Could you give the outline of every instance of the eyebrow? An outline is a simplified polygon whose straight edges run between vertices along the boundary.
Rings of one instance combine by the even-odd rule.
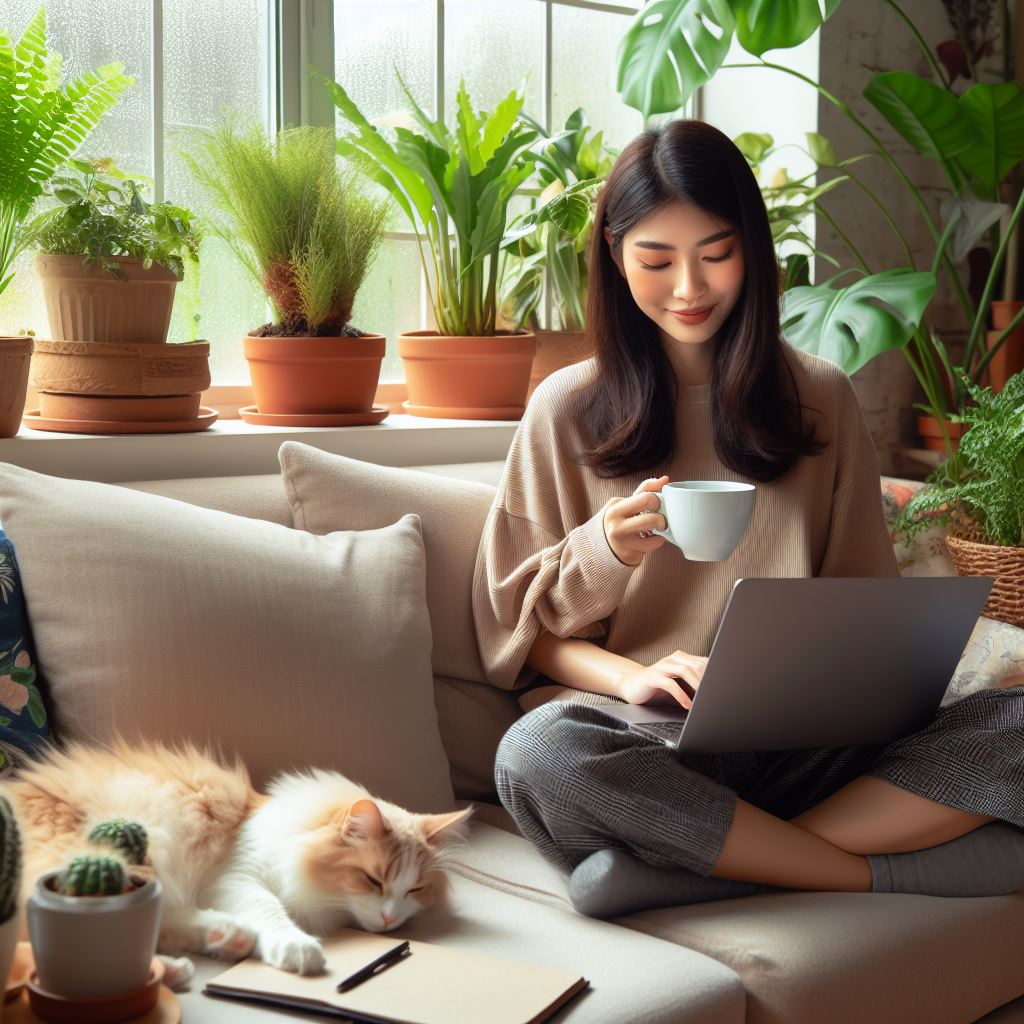
[[[633,243],[636,247],[657,250],[676,250],[675,246],[665,243],[648,240],[641,240]],[[696,246],[699,247],[713,243],[736,234],[736,229],[728,229],[707,237],[696,243]]]

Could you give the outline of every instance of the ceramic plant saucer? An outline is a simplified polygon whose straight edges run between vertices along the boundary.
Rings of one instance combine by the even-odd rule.
[[[218,414],[216,410],[200,406],[198,418],[174,421],[102,421],[44,418],[39,414],[39,410],[32,410],[24,414],[22,422],[25,426],[38,430],[83,434],[138,434],[194,432],[205,430],[217,420]]]
[[[181,1006],[175,994],[165,986],[161,985],[156,1005],[144,1014],[131,1019],[130,1024],[181,1024],[182,1018]],[[22,991],[18,997],[7,1003],[5,1009],[4,1024],[49,1024],[41,1017],[37,1016],[30,1005],[27,989]],[[83,1024],[86,1018],[76,1018]]]
[[[238,409],[239,415],[245,422],[255,425],[278,426],[313,427],[349,426],[377,424],[386,418],[390,411],[388,405],[374,405],[370,411],[342,413],[300,414],[263,414],[258,412],[257,407],[254,405]]]
[[[494,420],[521,420],[525,410],[525,406],[486,407],[439,407],[414,405],[407,400],[402,402],[402,408],[405,413],[422,417]]]
[[[9,1002],[19,996],[25,988],[27,979],[34,969],[35,964],[30,941],[19,941],[16,946],[14,956],[6,986],[5,1002]]]

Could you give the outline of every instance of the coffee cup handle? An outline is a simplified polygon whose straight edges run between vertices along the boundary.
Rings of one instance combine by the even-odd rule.
[[[662,530],[652,527],[651,531],[652,533],[663,537],[678,547],[678,543],[672,535],[670,529]],[[658,508],[653,511],[663,512],[663,500],[660,494],[654,492],[659,503]]]

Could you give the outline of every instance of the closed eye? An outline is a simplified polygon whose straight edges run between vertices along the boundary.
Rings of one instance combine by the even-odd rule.
[[[660,265],[649,265],[640,260],[641,266],[649,270],[655,271],[664,269],[672,264],[667,263]]]
[[[369,882],[377,888],[382,890],[382,883],[364,871],[364,875]]]
[[[721,262],[729,258],[733,255],[734,250],[731,249],[723,255],[719,257],[704,257],[705,261],[714,263]]]

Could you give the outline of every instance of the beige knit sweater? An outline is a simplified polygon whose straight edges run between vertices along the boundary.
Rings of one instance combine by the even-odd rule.
[[[713,450],[708,386],[680,388],[676,419],[677,453],[667,472],[671,480],[724,479],[756,483],[757,491],[751,523],[731,557],[721,562],[691,562],[670,542],[646,554],[638,566],[625,565],[612,551],[603,532],[603,508],[610,497],[628,497],[654,471],[604,480],[572,459],[582,446],[576,390],[597,372],[594,358],[553,373],[536,388],[512,443],[499,487],[483,531],[474,571],[473,610],[479,649],[488,681],[504,689],[521,689],[540,675],[524,661],[541,628],[561,638],[581,637],[646,666],[678,649],[706,657],[734,582],[743,577],[897,576],[898,570],[881,503],[878,457],[849,378],[833,362],[787,347],[806,416],[829,447],[818,456],[804,457],[778,481],[761,484],[724,467]]]

